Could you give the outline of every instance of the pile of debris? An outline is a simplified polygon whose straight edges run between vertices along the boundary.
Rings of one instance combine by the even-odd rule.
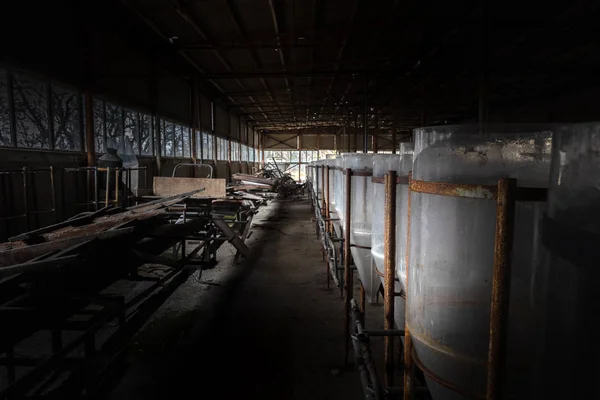
[[[236,191],[257,192],[267,192],[276,193],[277,198],[284,199],[292,197],[303,193],[305,185],[296,182],[289,173],[283,172],[280,170],[276,163],[268,164],[262,169],[254,175],[238,173],[232,175],[232,179],[237,182],[231,188]]]

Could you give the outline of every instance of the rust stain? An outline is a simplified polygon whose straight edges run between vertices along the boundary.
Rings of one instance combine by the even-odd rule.
[[[497,187],[490,185],[482,185],[462,184],[443,182],[431,182],[411,179],[410,184],[410,189],[415,192],[431,194],[454,197],[472,198],[481,199],[496,199],[497,195]]]

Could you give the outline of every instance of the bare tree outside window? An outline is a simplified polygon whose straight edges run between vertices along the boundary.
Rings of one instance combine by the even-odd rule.
[[[204,145],[202,141],[203,140],[203,136],[201,132],[202,131],[195,131],[194,133],[196,136],[196,153],[199,159],[200,158],[204,158],[202,148]]]
[[[79,96],[77,92],[56,85],[52,85],[51,90],[53,124],[54,134],[55,149],[60,150],[81,151],[80,120],[80,111],[78,102]]]
[[[162,154],[165,157],[173,157],[174,144],[173,140],[174,134],[174,126],[173,122],[163,120],[163,129],[161,130]]]
[[[118,106],[107,103],[105,104],[106,110],[106,138],[107,142],[106,144],[107,148],[114,148],[120,150],[122,149],[123,127],[122,109]]]
[[[140,124],[139,128],[140,130],[141,152],[142,155],[154,155],[153,147],[153,143],[151,131],[151,123],[152,119],[150,115],[140,113]]]
[[[183,127],[182,126],[178,124],[174,124],[174,139],[175,153],[175,157],[182,157],[183,155],[183,135],[182,131]]]
[[[191,153],[190,132],[190,128],[184,126],[182,129],[183,152],[183,156],[187,158],[191,157]]]
[[[231,161],[240,161],[240,154],[239,143],[232,141],[231,144]]]
[[[46,149],[50,148],[49,122],[48,101],[48,89],[47,84],[37,79],[20,74],[14,74],[14,98],[16,123],[17,143],[19,147],[30,148],[41,148]]]
[[[203,159],[212,160],[213,158],[213,149],[212,144],[213,136],[207,133],[202,134],[203,146]]]
[[[10,115],[8,95],[8,79],[6,71],[0,69],[0,146],[13,146],[12,140],[11,131]]]
[[[123,152],[126,154],[136,154],[139,152],[138,147],[138,113],[130,110],[125,110],[124,127],[124,136],[125,142]]]
[[[94,135],[95,149],[96,153],[105,153],[105,138],[104,134],[105,130],[104,105],[104,103],[102,100],[94,99],[93,103],[94,125]]]

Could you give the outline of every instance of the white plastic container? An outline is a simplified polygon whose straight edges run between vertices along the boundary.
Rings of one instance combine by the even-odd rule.
[[[600,275],[598,271],[598,251],[600,228],[600,123],[586,123],[559,127],[554,137],[550,187],[548,201],[549,205],[548,218],[543,225],[543,240],[545,248],[549,249],[548,273],[545,277],[546,284],[545,323],[541,326],[539,338],[539,363],[540,367],[539,386],[535,399],[565,398],[598,398],[598,389],[594,383],[598,376],[598,369],[595,363],[600,355],[597,329],[600,318],[600,307],[596,297]]]
[[[411,218],[407,324],[419,359],[435,375],[468,393],[485,396],[489,334],[496,209],[496,201],[455,197],[411,192]],[[416,129],[413,171],[413,180],[472,184],[497,185],[497,179],[505,177],[516,178],[519,187],[548,187],[551,132],[529,127],[490,127],[487,134],[478,134],[476,127],[444,127]],[[538,227],[546,207],[544,203],[535,202],[529,203],[519,202],[516,208],[512,261],[510,321],[507,352],[507,391],[510,398],[531,398],[536,341],[535,322],[539,310],[536,286],[536,273],[542,264],[543,253]],[[437,400],[469,398],[426,377],[432,397]]]
[[[351,186],[351,220],[347,221],[346,229],[350,229],[351,251],[352,256],[362,283],[365,289],[367,299],[371,302],[375,302],[376,294],[380,283],[376,276],[372,262],[370,246],[371,246],[372,186],[371,180],[372,176],[373,154],[359,154],[348,155],[344,157],[344,169],[352,169]]]

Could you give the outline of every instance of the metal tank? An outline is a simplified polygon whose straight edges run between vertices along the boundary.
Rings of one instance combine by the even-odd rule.
[[[321,170],[323,162],[322,160],[319,160],[314,162],[313,175],[314,173],[313,182],[313,190],[316,197],[320,199],[321,176]]]
[[[332,219],[332,224],[336,237],[341,238],[342,236],[342,231],[340,217],[338,211],[338,202],[344,199],[340,200],[336,191],[341,189],[341,185],[340,181],[343,181],[343,176],[341,170],[341,162],[342,160],[341,155],[337,155],[331,162],[330,167],[329,184],[330,182],[330,216]]]
[[[343,170],[344,163],[344,159],[347,155],[346,153],[339,155],[336,159],[335,167],[336,165],[334,188],[335,206],[335,210],[338,221],[341,228],[343,230],[345,226],[344,222],[345,214],[345,176]]]
[[[395,290],[396,293],[404,292],[404,284],[406,273],[405,263],[406,259],[406,232],[408,192],[407,177],[412,168],[413,143],[400,143],[399,154],[374,154],[373,159],[373,177],[377,180],[382,180],[390,170],[395,171],[400,182],[396,186],[396,225],[395,230],[396,246],[396,261],[395,266],[398,279]],[[384,225],[385,185],[381,183],[373,183],[371,254],[381,283],[384,281],[383,277],[385,272],[383,259],[384,247]],[[395,320],[397,327],[404,328],[404,320],[405,306],[403,297],[395,296]]]
[[[554,137],[550,185],[548,200],[548,217],[544,220],[542,233],[544,246],[549,250],[548,270],[545,276],[545,324],[541,326],[539,340],[539,360],[541,374],[538,378],[538,391],[534,399],[565,398],[597,398],[598,392],[594,381],[598,375],[598,368],[593,366],[600,355],[597,330],[600,310],[596,297],[600,275],[598,271],[598,248],[600,233],[600,123],[586,123],[559,127]]]
[[[431,182],[497,186],[498,178],[516,178],[518,187],[547,187],[549,178],[549,164],[551,149],[551,131],[533,127],[489,127],[487,133],[479,133],[476,126],[442,126],[415,130],[415,144],[411,193],[410,250],[406,325],[410,332],[416,356],[415,361],[423,367],[427,384],[434,400],[485,397],[490,329],[490,309],[496,221],[496,199],[485,197],[486,189],[462,185],[450,194],[442,185],[427,185]],[[538,272],[542,263],[543,253],[538,228],[546,207],[545,202],[518,202],[516,206],[510,289],[510,311],[507,348],[506,390],[510,398],[531,398],[536,340],[535,324],[539,311]]]
[[[335,184],[335,177],[336,177],[335,173],[337,161],[337,155],[327,155],[327,164],[329,167],[328,179],[329,187],[329,200],[328,198],[330,212],[335,211],[335,198],[334,194]]]
[[[373,154],[349,154],[344,157],[344,170],[352,169],[351,186],[351,208],[350,216],[351,220],[346,222],[345,228],[350,230],[351,253],[361,281],[364,287],[366,296],[369,302],[375,302],[375,297],[380,284],[379,279],[377,279],[372,263],[371,250],[371,241],[372,191],[371,184],[373,161]]]

